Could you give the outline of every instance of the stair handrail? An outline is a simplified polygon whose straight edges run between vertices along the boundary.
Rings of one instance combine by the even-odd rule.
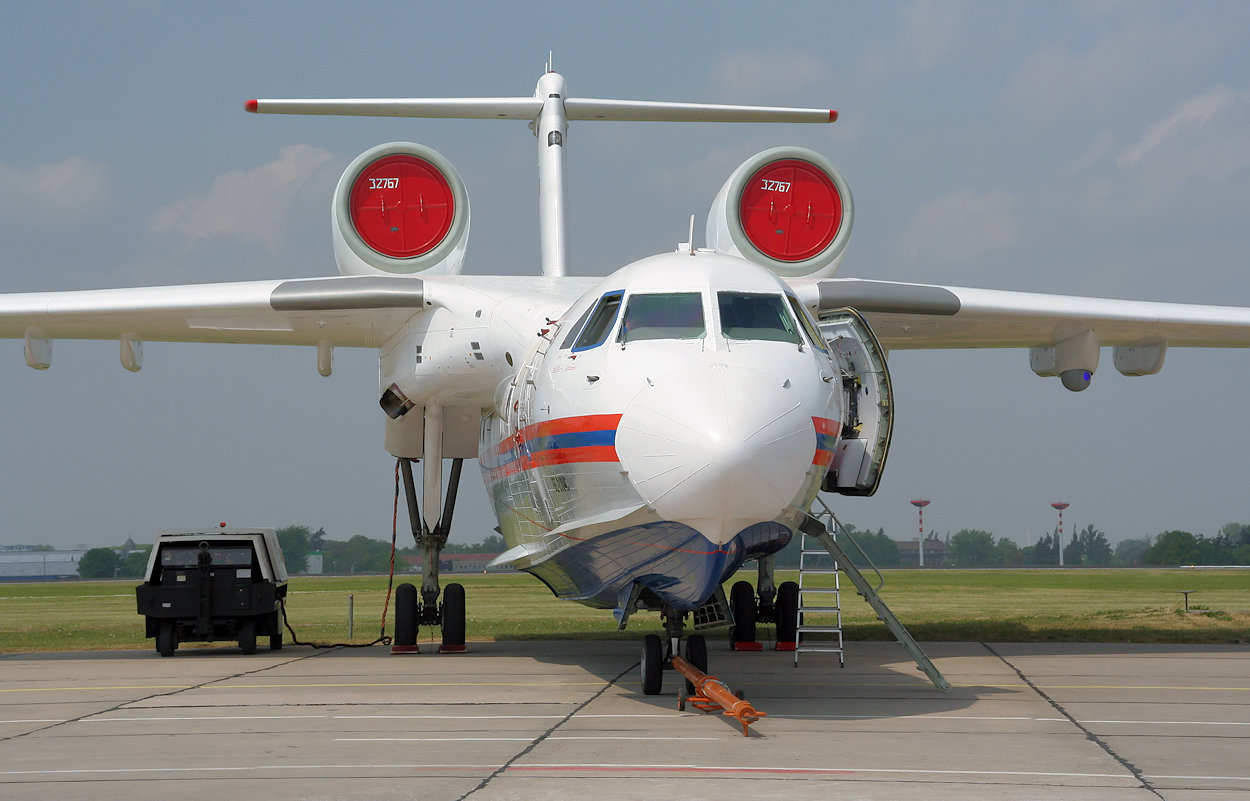
[[[844,536],[847,541],[854,546],[855,550],[861,555],[867,564],[877,575],[879,582],[873,589],[877,593],[884,586],[885,578],[883,574],[845,526],[818,494],[815,500],[822,508],[834,525],[836,533],[840,536]]]

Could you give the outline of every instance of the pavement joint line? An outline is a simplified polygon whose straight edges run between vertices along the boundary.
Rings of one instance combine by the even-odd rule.
[[[457,742],[532,741],[533,737],[364,737],[360,738],[334,738],[333,742]],[[597,740],[610,741],[716,741],[720,739],[715,737],[669,737],[604,735],[600,736],[580,735],[554,735],[547,739],[551,741]]]
[[[437,763],[329,763],[292,765],[288,764],[250,765],[80,768],[0,770],[0,776],[39,776],[100,774],[187,773],[205,773],[278,771],[408,769],[421,770],[477,769],[514,772],[621,772],[757,774],[832,776],[863,774],[881,775],[990,776],[1047,779],[1115,779],[1126,781],[1132,778],[1122,774],[1028,771],[991,771],[971,769],[885,768],[840,767],[810,768],[786,766],[703,765],[687,763],[588,763],[582,764],[560,763],[529,763],[521,765],[466,763],[459,764]],[[1250,781],[1250,776],[1227,776],[1173,775],[1151,774],[1152,778],[1176,780]]]
[[[1128,781],[1133,778],[1122,774],[1026,771],[991,771],[971,769],[889,768],[835,768],[831,767],[817,768],[770,766],[724,765],[720,766],[685,764],[636,764],[590,763],[580,765],[553,763],[529,763],[510,769],[531,771],[554,770],[576,773],[580,770],[678,772],[719,773],[762,773],[812,775],[893,774],[914,775],[956,775],[1034,777],[1038,778],[1109,779]]]
[[[88,717],[81,721],[85,723],[110,722],[110,723],[125,722],[192,721],[232,720],[274,720],[325,719],[327,715],[252,715],[244,716],[240,715],[232,716],[221,715],[217,716],[187,716],[154,716],[132,717]]]
[[[99,715],[105,715],[125,709],[129,704],[150,700],[154,698],[171,696],[186,690],[204,686],[224,679],[218,678],[211,678],[198,685],[176,688],[169,692],[151,694],[139,699],[126,699],[106,709],[89,712],[79,716],[8,736],[0,736],[0,743],[22,738],[76,722],[80,722]],[[292,664],[319,656],[326,652],[314,652],[259,667],[253,670],[234,674],[231,678],[260,672]]]
[[[0,693],[64,692],[143,689],[161,689],[178,691],[194,689],[216,690],[245,689],[364,687],[455,687],[502,686],[597,686],[602,681],[570,682],[412,682],[300,683],[226,684],[232,677],[206,681],[202,684],[96,685],[45,687],[0,687]],[[1074,685],[999,683],[979,683],[975,684],[951,684],[956,689],[977,689],[984,688],[1007,689],[1088,690],[1124,690],[1218,692],[1250,692],[1250,687],[1231,686],[1125,685]],[[787,682],[781,687],[828,687],[832,689],[852,687],[877,687],[890,686],[904,688],[910,686],[892,682],[866,683]],[[288,664],[284,662],[253,671],[258,672]],[[759,695],[758,698],[785,698],[777,695]],[[309,658],[319,654],[311,654],[300,658]]]
[[[1079,721],[1061,705],[1039,687],[1035,685],[1021,669],[999,653],[989,643],[981,643],[984,648],[1018,674],[1021,680],[1029,684],[1041,698],[1080,731],[1092,742],[1124,768],[1129,771],[1142,787],[1164,801],[1165,797],[1150,783],[1140,769],[1134,764],[1118,754],[1102,739]]]
[[[493,780],[508,771],[509,767],[532,752],[542,743],[551,737],[554,732],[595,701],[602,697],[628,673],[641,666],[637,661],[629,665],[610,681],[572,710],[561,720],[552,725],[548,730],[532,740],[528,746],[512,756],[502,765],[482,780],[477,786],[460,796],[456,801],[461,801],[488,787]]]
[[[178,692],[193,689],[216,690],[247,689],[319,688],[354,687],[438,687],[529,686],[599,686],[603,681],[569,682],[405,682],[335,683],[276,683],[254,684],[220,684],[238,676],[249,675],[250,671],[223,678],[210,679],[198,684],[161,685],[86,685],[63,687],[0,688],[0,693],[53,692],[162,689]],[[259,672],[288,664],[282,663],[278,665],[270,665],[251,672]],[[311,654],[298,659],[311,658],[321,654]],[[171,693],[159,693],[149,697],[157,697]]]

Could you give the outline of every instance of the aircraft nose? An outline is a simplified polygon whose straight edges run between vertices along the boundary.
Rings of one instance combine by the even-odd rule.
[[[797,392],[784,380],[755,369],[711,366],[681,371],[649,381],[628,406],[618,426],[616,446],[622,465],[641,497],[664,518],[685,523],[700,531],[713,543],[722,546],[748,525],[773,520],[793,500],[812,464],[815,446],[814,425]]]

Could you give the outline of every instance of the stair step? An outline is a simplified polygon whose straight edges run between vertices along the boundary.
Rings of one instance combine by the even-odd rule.
[[[802,613],[833,613],[840,612],[840,606],[800,606],[798,610]]]
[[[801,625],[796,628],[799,633],[840,633],[842,630],[841,626],[827,625],[822,626],[816,625]]]

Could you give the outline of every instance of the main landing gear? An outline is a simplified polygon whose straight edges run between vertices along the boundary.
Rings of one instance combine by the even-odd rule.
[[[774,584],[774,557],[770,555],[759,559],[757,587],[753,588],[748,581],[738,581],[732,586],[729,599],[733,622],[730,629],[730,646],[732,650],[752,651],[763,650],[763,644],[757,640],[757,623],[774,624],[776,633],[776,651],[795,651],[797,636],[797,619],[799,603],[799,585],[794,582],[784,582],[779,587]]]
[[[431,529],[420,513],[411,466],[413,460],[401,458],[399,464],[414,540],[423,551],[422,582],[419,594],[417,588],[408,582],[396,588],[396,608],[395,631],[391,652],[395,654],[418,652],[417,637],[420,626],[440,627],[442,632],[442,642],[439,653],[465,652],[466,616],[465,590],[459,583],[450,583],[441,589],[442,601],[440,605],[439,560],[449,534],[463,461],[459,458],[453,459],[446,501],[435,525]],[[426,471],[432,468],[427,459]]]

